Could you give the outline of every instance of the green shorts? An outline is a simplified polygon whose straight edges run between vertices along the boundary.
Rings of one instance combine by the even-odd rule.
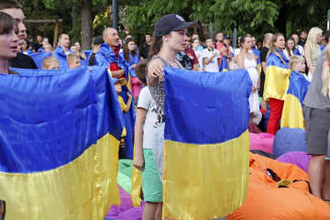
[[[154,155],[152,149],[143,149],[143,152],[145,164],[144,169],[142,173],[142,187],[144,198],[145,201],[150,202],[162,202],[163,200],[162,183],[159,177],[158,171],[157,170],[157,166],[154,159]]]

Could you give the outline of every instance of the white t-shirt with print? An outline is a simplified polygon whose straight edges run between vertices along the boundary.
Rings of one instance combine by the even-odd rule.
[[[202,51],[202,55],[201,55],[203,60],[210,58],[216,51],[217,55],[207,64],[204,64],[204,71],[209,72],[219,72],[218,59],[220,59],[220,55],[218,50],[212,49],[214,50],[208,50],[210,49],[206,48]]]
[[[157,112],[160,111],[160,108],[156,106],[156,104],[150,93],[149,87],[145,86],[141,91],[139,95],[138,103],[137,108],[142,108],[148,111],[147,112],[147,113],[145,121],[143,128],[143,149],[151,149],[155,143],[157,143],[155,132],[158,126],[157,127],[158,116]]]

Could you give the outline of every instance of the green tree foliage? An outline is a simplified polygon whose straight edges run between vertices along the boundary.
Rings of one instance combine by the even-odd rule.
[[[126,21],[129,25],[131,32],[136,33],[141,33],[152,32],[154,23],[162,16],[169,13],[176,13],[181,15],[187,19],[199,22],[211,23],[214,32],[221,31],[231,34],[235,26],[238,28],[238,34],[251,33],[261,39],[264,32],[282,32],[287,35],[303,29],[309,29],[314,26],[318,26],[325,29],[326,15],[327,8],[330,8],[330,1],[325,1],[317,0],[313,1],[307,0],[188,0],[184,1],[176,0],[168,0],[164,1],[154,0],[140,0],[138,5],[128,7],[128,16]]]
[[[239,34],[246,33],[259,33],[270,30],[274,25],[275,20],[278,14],[279,7],[271,1],[259,0],[187,0],[183,2],[179,0],[169,0],[165,1],[149,0],[140,1],[138,6],[130,6],[128,16],[126,21],[129,25],[131,31],[138,30],[152,32],[153,24],[162,16],[169,13],[177,13],[189,20],[200,22],[212,23],[214,31],[222,31],[231,34],[236,25],[239,30]],[[145,26],[149,23],[152,25]]]
[[[234,28],[238,27],[238,35],[249,33],[254,34],[258,39],[262,39],[263,33],[268,32],[282,32],[287,36],[294,32],[298,32],[304,29],[308,31],[312,26],[318,26],[324,30],[326,27],[326,13],[330,6],[330,1],[316,0],[312,1],[308,0],[184,0],[118,0],[119,8],[127,7],[125,13],[127,17],[119,17],[119,22],[129,25],[130,33],[142,43],[144,34],[153,32],[153,27],[155,23],[161,16],[171,13],[175,13],[179,14],[189,21],[197,21],[199,25],[199,34],[201,34],[201,23],[209,23],[214,34],[220,30],[231,35]],[[83,4],[91,2],[90,13],[91,19],[86,19],[93,22],[93,36],[101,34],[103,29],[111,25],[111,10],[109,10],[112,2],[111,0],[17,0],[23,5],[25,14],[28,19],[64,19],[60,26],[60,32],[68,32],[72,41],[80,41],[86,36],[83,36],[81,13],[82,13]],[[52,41],[53,37],[54,25],[48,24],[27,24],[28,28],[29,34],[34,36],[39,33],[48,37]]]

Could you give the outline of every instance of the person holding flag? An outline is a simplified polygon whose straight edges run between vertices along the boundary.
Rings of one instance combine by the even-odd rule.
[[[282,51],[285,47],[285,39],[282,33],[274,34],[270,43],[270,47],[268,56],[267,61],[267,65],[265,82],[264,91],[264,100],[269,101],[270,107],[270,116],[267,128],[267,132],[275,135],[277,131],[279,126],[279,122],[281,118],[284,101],[285,97],[289,84],[289,78],[290,72],[288,64],[288,60]]]
[[[290,59],[290,64],[289,62],[291,72],[290,77],[290,81],[283,108],[282,116],[281,121],[281,127],[296,128],[300,128],[304,130],[305,128],[305,123],[303,113],[303,101],[306,94],[308,90],[310,83],[304,75],[305,69],[305,59],[301,56],[293,55]]]
[[[148,71],[147,75],[150,92],[157,105],[160,109],[157,114],[157,119],[152,126],[156,126],[160,131],[164,132],[165,119],[164,106],[165,93],[164,88],[163,66],[171,66],[177,68],[183,68],[181,64],[176,59],[176,54],[185,50],[186,43],[188,39],[187,32],[187,28],[193,24],[193,22],[186,22],[181,16],[174,14],[170,14],[162,17],[156,24],[154,30],[154,40],[149,55]],[[158,145],[153,148],[153,150],[160,177],[163,175],[163,145],[164,137],[163,135],[159,135]]]

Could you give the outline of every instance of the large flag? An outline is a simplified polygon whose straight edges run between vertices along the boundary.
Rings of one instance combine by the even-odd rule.
[[[42,69],[43,60],[48,57],[52,56],[53,55],[49,52],[38,52],[40,53],[29,54],[29,55],[34,61],[38,68],[38,69]]]
[[[78,68],[68,71],[54,70],[50,71],[40,70],[29,70],[15,69],[21,75],[0,75],[0,174],[0,200],[4,200],[6,204],[6,218],[11,219],[103,219],[112,204],[120,205],[119,191],[117,185],[118,153],[119,139],[123,129],[123,117],[111,79],[104,67],[99,67],[94,69]]]
[[[264,99],[267,100],[270,98],[276,98],[274,99],[284,100],[286,95],[287,90],[289,85],[289,81],[290,71],[289,66],[285,63],[281,62],[281,61],[274,53],[270,53],[267,59],[266,65],[267,65],[265,77],[264,94]]]
[[[306,94],[308,90],[310,83],[302,74],[292,70],[290,77],[289,87],[286,95],[282,113],[281,123],[281,127],[298,128],[305,129],[305,126],[303,112],[303,101]]]
[[[248,100],[252,85],[248,72],[242,69],[227,72],[210,74],[165,67],[165,131],[163,188],[164,192],[163,207],[163,217],[171,219],[211,219],[225,216],[240,207],[247,197],[247,193],[249,173],[249,135],[248,131],[249,115],[249,104]]]

